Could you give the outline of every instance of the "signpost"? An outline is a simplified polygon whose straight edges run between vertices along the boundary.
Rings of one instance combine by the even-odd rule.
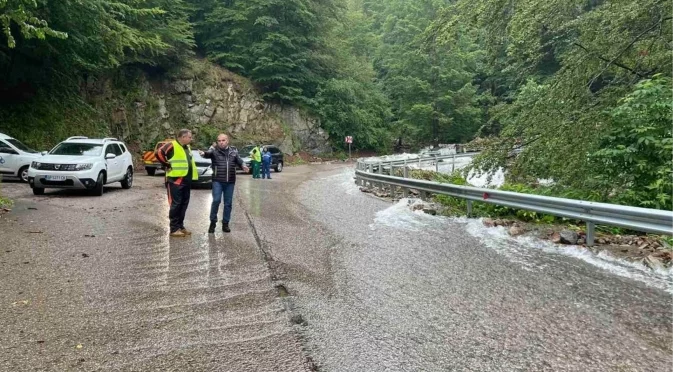
[[[345,143],[349,144],[348,145],[349,153],[349,161],[351,158],[351,145],[353,141],[353,137],[351,136],[346,136],[345,139]]]

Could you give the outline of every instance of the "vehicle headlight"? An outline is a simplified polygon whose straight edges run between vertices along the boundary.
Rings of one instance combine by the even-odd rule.
[[[31,167],[34,169],[39,169],[39,168],[41,165],[41,163],[39,162],[34,161],[31,163]]]
[[[91,163],[85,163],[81,164],[77,164],[75,168],[75,170],[79,171],[82,170],[87,170],[91,169],[93,164]]]

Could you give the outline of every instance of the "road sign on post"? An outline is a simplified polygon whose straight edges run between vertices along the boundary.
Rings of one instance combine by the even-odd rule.
[[[351,158],[351,145],[353,141],[353,137],[351,136],[346,136],[345,139],[345,143],[349,144],[348,145],[349,153],[349,161]]]

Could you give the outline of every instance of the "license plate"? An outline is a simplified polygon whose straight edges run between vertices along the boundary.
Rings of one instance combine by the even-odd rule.
[[[53,181],[64,181],[66,180],[66,176],[56,175],[46,175],[45,178],[46,180]]]

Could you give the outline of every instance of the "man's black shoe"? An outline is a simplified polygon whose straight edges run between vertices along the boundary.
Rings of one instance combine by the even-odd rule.
[[[215,232],[216,224],[216,222],[211,222],[208,230],[208,233],[211,234]]]
[[[229,227],[229,224],[227,223],[223,223],[222,227],[222,231],[228,233],[231,231]]]

